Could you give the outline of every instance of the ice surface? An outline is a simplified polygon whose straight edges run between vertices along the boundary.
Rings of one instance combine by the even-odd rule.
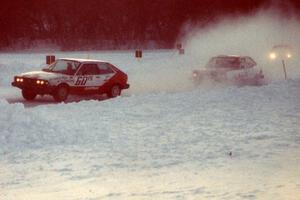
[[[55,52],[56,57],[75,57],[108,60],[128,73],[131,87],[122,97],[103,101],[95,99],[55,104],[49,99],[43,100],[39,99],[34,105],[30,106],[22,100],[19,90],[9,87],[12,76],[16,73],[37,68],[45,63],[45,54],[0,54],[2,72],[0,79],[0,199],[8,200],[31,199],[35,200],[50,199],[76,200],[81,199],[213,199],[300,199],[300,193],[300,99],[300,79],[277,80],[261,87],[240,87],[219,85],[195,88],[190,83],[189,76],[193,67],[187,62],[189,55],[179,55],[171,50],[158,52],[145,52],[143,58],[139,61],[134,58],[134,52]]]

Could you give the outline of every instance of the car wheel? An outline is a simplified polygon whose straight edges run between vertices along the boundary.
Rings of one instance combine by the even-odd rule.
[[[22,95],[24,99],[29,100],[29,101],[34,100],[37,95],[37,94],[29,90],[27,90],[23,89],[22,91]]]
[[[69,94],[68,88],[65,86],[59,86],[56,90],[53,96],[55,100],[55,101],[60,102],[65,101],[67,98]]]
[[[108,97],[113,98],[114,98],[120,95],[121,94],[121,90],[119,85],[113,85],[109,91],[108,93]]]

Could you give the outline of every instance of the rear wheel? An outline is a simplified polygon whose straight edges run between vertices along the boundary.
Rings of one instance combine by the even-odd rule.
[[[29,90],[24,89],[23,88],[22,93],[23,98],[29,101],[34,100],[37,95],[37,94]]]
[[[58,87],[55,92],[53,96],[55,100],[55,101],[60,102],[65,101],[67,98],[69,94],[68,87],[66,86],[58,86]]]
[[[114,98],[120,95],[121,93],[121,89],[119,85],[113,85],[109,91],[108,93],[108,97],[113,98]]]

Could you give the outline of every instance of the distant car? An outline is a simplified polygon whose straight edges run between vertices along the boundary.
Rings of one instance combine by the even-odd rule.
[[[271,60],[279,59],[281,60],[293,58],[292,57],[293,50],[291,46],[285,44],[281,44],[279,45],[274,45],[272,48],[271,52],[270,52],[269,56]]]
[[[206,80],[210,80],[218,82],[227,83],[231,83],[236,84],[240,86],[247,85],[260,85],[265,84],[264,77],[263,73],[261,69],[257,69],[256,65],[257,65],[255,61],[250,57],[248,56],[224,55],[212,57],[203,69],[194,70],[192,75],[194,83],[197,85]]]
[[[112,98],[120,95],[122,90],[129,88],[129,84],[127,82],[129,76],[116,67],[108,62],[96,60],[69,58],[61,58],[56,61],[41,71],[34,71],[25,73],[15,76],[12,85],[21,89],[22,91],[22,96],[27,100],[33,100],[38,95],[44,95],[48,94],[53,96],[56,101],[60,102],[66,100],[69,94],[81,95],[88,94],[107,94],[107,96]]]

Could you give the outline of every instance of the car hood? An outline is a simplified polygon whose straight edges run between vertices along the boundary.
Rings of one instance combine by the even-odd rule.
[[[48,80],[64,76],[67,76],[62,74],[57,73],[41,71],[33,71],[31,72],[21,73],[23,74],[19,75],[25,78],[29,78],[38,79]]]

